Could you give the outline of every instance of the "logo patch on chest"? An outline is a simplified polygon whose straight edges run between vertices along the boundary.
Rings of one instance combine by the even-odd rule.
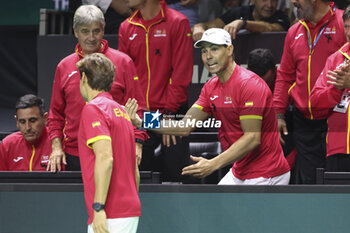
[[[231,96],[225,96],[224,100],[224,104],[228,104],[232,103],[232,99]]]
[[[325,28],[324,34],[326,35],[329,34],[336,34],[336,28],[334,25],[331,29],[330,27]]]
[[[154,37],[166,37],[166,30],[164,29],[162,30],[155,30]]]

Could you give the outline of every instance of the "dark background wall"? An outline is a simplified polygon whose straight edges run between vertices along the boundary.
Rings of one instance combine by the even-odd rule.
[[[37,40],[38,60],[38,95],[45,98],[47,110],[51,99],[51,93],[54,75],[56,67],[62,58],[74,52],[74,49],[77,42],[75,36],[61,35],[55,36],[39,36]],[[282,55],[284,40],[286,33],[282,32],[283,33],[267,33],[257,34],[245,33],[239,34],[234,44],[235,48],[235,59],[238,64],[246,64],[247,62],[248,53],[255,48],[270,48],[276,58],[276,61],[279,62]],[[189,99],[189,106],[198,98],[202,86],[212,77],[203,66],[200,56],[200,52],[199,49],[194,49],[194,69],[192,82],[188,89]],[[109,46],[113,48],[118,48],[117,35],[106,35],[105,37],[109,42]]]
[[[1,82],[0,87],[0,133],[6,133],[16,130],[15,122],[13,119],[15,102],[21,96],[25,94],[32,93],[37,94],[37,43],[36,39],[38,34],[40,15],[40,8],[60,10],[64,10],[68,9],[68,5],[69,0],[31,0],[9,1],[0,1],[0,78]]]
[[[15,102],[20,96],[30,93],[36,94],[44,98],[46,109],[48,111],[51,98],[51,93],[56,66],[62,58],[74,52],[74,49],[77,42],[75,36],[63,35],[56,35],[38,36],[37,26],[30,26],[8,26],[0,27],[0,75],[2,83],[0,86],[0,132],[9,132],[17,130],[13,119]],[[234,42],[235,50],[235,59],[238,64],[246,64],[248,52],[259,47],[271,49],[278,63],[280,59],[283,51],[283,44],[286,33],[265,33],[259,34],[241,33]],[[192,82],[188,90],[190,107],[200,94],[201,87],[212,77],[203,66],[201,61],[199,49],[194,49],[194,65]],[[109,42],[110,47],[118,48],[117,35],[106,35],[105,37]]]
[[[68,8],[68,0],[23,0],[21,1],[1,1],[0,6],[0,75],[1,79],[0,92],[0,107],[5,107],[12,108],[18,97],[28,93],[37,93],[37,38],[39,26],[40,8],[55,9],[61,9]]]
[[[21,25],[38,25],[40,17],[39,12],[41,7],[42,8],[60,10],[67,10],[68,6],[69,0],[21,0],[17,1],[3,0],[0,3],[0,26],[7,26],[12,25],[16,26]]]
[[[20,96],[29,93],[36,93],[37,89],[37,82],[36,77],[37,73],[36,64],[37,63],[36,44],[37,31],[35,27],[30,26],[20,27],[13,26],[11,27],[4,27],[0,28],[0,72],[1,79],[0,92],[0,107],[14,107],[15,100]]]

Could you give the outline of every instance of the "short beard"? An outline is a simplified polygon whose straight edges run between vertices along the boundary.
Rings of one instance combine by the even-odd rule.
[[[304,8],[299,13],[297,10],[297,17],[300,19],[305,19],[306,21],[310,21],[312,18],[314,11],[314,9],[311,3],[312,2],[308,2]]]

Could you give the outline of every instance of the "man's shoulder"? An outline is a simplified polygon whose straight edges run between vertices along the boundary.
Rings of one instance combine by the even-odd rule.
[[[298,33],[305,32],[305,29],[303,25],[302,25],[299,21],[295,23],[288,29],[287,36],[294,36]]]
[[[261,88],[265,89],[267,86],[264,80],[256,74],[253,72],[243,67],[239,66],[238,67],[238,72],[237,79],[240,83],[241,82],[242,87],[244,87],[252,89],[257,89],[261,90]]]
[[[216,85],[219,81],[218,75],[217,77],[215,74],[215,76],[208,80],[204,85],[204,87],[212,87]]]
[[[258,75],[251,71],[241,66],[237,65],[236,70],[237,68],[238,73],[237,74],[237,78],[242,82],[249,82],[256,78],[261,79]]]
[[[336,9],[335,13],[335,17],[333,18],[333,22],[338,22],[336,23],[340,26],[338,27],[343,27],[344,22],[343,19],[343,15],[344,11],[340,9]]]
[[[237,68],[241,75],[241,77],[243,77],[247,79],[249,79],[253,76],[259,76],[252,71],[247,69],[239,65],[237,65]]]
[[[121,108],[119,104],[115,101],[113,99],[108,92],[106,95],[102,95],[98,96],[92,100],[87,103],[84,107],[84,110],[87,111],[99,111],[111,107],[116,107]]]
[[[24,138],[20,131],[18,131],[13,133],[12,133],[5,137],[1,142],[1,143],[5,145],[6,143],[6,145],[15,144],[20,144],[24,139]]]
[[[109,59],[113,61],[113,63],[118,62],[125,62],[127,63],[133,60],[127,54],[123,52],[109,47],[105,54]]]
[[[74,52],[74,53],[71,54],[65,57],[59,62],[58,66],[65,66],[70,65],[71,67],[73,61],[74,63],[75,61],[74,66],[76,62],[80,60],[78,59],[80,59],[78,54]]]
[[[345,53],[350,54],[350,47],[349,43],[345,43],[340,49],[336,51],[328,57],[328,61],[335,64],[340,65],[344,64],[345,56],[342,54]],[[338,68],[340,67],[336,67],[334,68]]]
[[[336,9],[335,11],[335,15],[342,18],[344,11],[345,10],[340,9]]]
[[[129,17],[122,22],[121,23],[119,29],[119,33],[121,32],[121,28],[122,30],[123,28],[128,26],[129,25],[133,25],[129,23],[131,22],[129,22],[131,16]]]

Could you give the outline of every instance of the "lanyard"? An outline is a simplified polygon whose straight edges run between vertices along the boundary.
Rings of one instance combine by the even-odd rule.
[[[307,30],[308,41],[310,52],[310,54],[312,54],[315,47],[319,39],[323,33],[325,29],[329,22],[329,21],[326,22],[322,28],[317,36],[317,38],[315,34],[316,40],[315,38],[313,45],[312,43],[310,30],[306,23],[301,21],[300,21],[302,24]],[[334,6],[333,11],[334,13],[336,9],[336,8]]]
[[[315,38],[313,45],[311,39],[311,35],[310,30],[305,22],[301,22],[303,26],[307,29],[307,34],[309,47],[310,51],[310,55],[312,54],[315,47],[320,37],[323,33],[325,29],[325,28],[328,24],[328,20],[322,28],[317,36],[317,38],[315,34],[316,40]]]

